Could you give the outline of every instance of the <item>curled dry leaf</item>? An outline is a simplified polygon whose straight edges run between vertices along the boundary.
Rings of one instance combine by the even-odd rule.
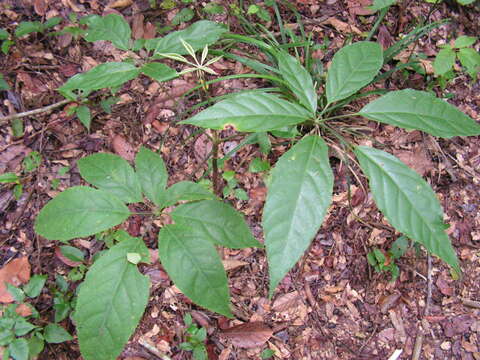
[[[262,345],[267,342],[270,337],[272,336],[273,332],[267,325],[261,322],[250,322],[232,327],[223,331],[221,334],[231,341],[233,345],[243,348],[251,348],[258,347]]]
[[[133,161],[135,156],[135,151],[133,147],[123,136],[119,135],[115,135],[113,138],[112,143],[112,147],[115,153],[122,157],[126,160],[129,161]]]
[[[10,262],[0,269],[0,303],[10,303],[14,301],[13,297],[11,295],[7,290],[6,283],[9,283],[15,286],[18,286],[22,284],[26,284],[30,278],[30,265],[28,261],[28,257],[23,257],[14,260]]]
[[[50,0],[34,0],[34,9],[36,13],[40,16],[44,16],[49,5]]]

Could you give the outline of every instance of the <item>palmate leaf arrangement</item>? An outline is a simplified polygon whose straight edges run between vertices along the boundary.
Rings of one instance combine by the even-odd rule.
[[[239,132],[285,134],[300,125],[310,130],[306,135],[294,137],[292,147],[281,156],[274,166],[263,212],[263,226],[270,278],[269,297],[273,295],[276,286],[301,257],[314,238],[332,201],[333,173],[329,162],[328,147],[324,137],[328,130],[328,120],[340,117],[350,118],[358,116],[407,129],[416,129],[440,137],[480,135],[480,125],[453,106],[429,93],[409,89],[389,92],[372,101],[355,114],[335,116],[335,112],[376,79],[385,61],[392,58],[376,42],[362,41],[344,47],[334,55],[326,80],[323,95],[319,97],[312,77],[299,60],[280,48],[250,40],[272,56],[274,67],[250,61],[251,66],[284,90],[279,92],[249,91],[231,95],[181,123],[218,131],[232,126]],[[94,187],[75,186],[59,194],[40,211],[35,224],[36,232],[47,239],[64,241],[99,234],[122,223],[132,214],[126,204],[144,202],[144,196],[157,214],[167,207],[176,206],[170,215],[175,224],[162,226],[158,245],[160,261],[177,287],[196,304],[231,318],[228,281],[215,246],[234,248],[263,247],[252,235],[242,215],[198,183],[183,181],[166,188],[168,175],[161,155],[142,147],[135,157],[135,171],[127,161],[113,154],[97,153],[77,161],[81,176]],[[73,319],[76,325],[80,349],[85,359],[105,360],[117,357],[140,321],[148,301],[150,281],[136,267],[141,262],[149,263],[149,252],[143,241],[120,230],[112,233],[118,243],[103,253],[90,268],[78,292],[78,299]],[[444,260],[459,274],[460,266],[445,229],[441,205],[430,186],[415,172],[391,154],[375,148],[348,144],[368,180],[373,197],[379,209],[395,229],[424,246],[428,251]],[[163,38],[148,40],[134,46],[143,46],[154,53],[148,63],[139,67],[127,62],[102,64],[85,73],[74,76],[58,90],[66,97],[78,101],[78,95],[84,98],[94,90],[117,87],[142,73],[161,82],[179,76],[174,69],[153,60],[168,57],[182,60],[184,55],[199,50],[223,37],[243,41],[248,38],[226,33],[224,26],[208,21],[200,21],[183,30],[171,33]],[[122,50],[132,49],[129,26],[119,15],[92,18],[85,39],[89,41],[108,40]],[[204,50],[202,62],[208,54]]]

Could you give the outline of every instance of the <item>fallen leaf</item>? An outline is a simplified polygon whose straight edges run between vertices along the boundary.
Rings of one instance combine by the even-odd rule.
[[[62,254],[60,247],[56,247],[55,249],[55,253],[56,257],[62,261],[65,264],[71,267],[75,267],[80,265],[83,263],[79,262],[76,262],[69,259]]]
[[[28,257],[22,257],[14,260],[10,262],[0,269],[0,303],[10,303],[14,301],[13,297],[8,291],[5,283],[9,283],[15,286],[18,286],[22,284],[26,284],[30,278],[30,265],[28,261]]]
[[[232,270],[239,267],[243,266],[248,265],[248,263],[243,261],[232,259],[225,259],[227,260],[222,260],[222,263],[226,271]]]
[[[296,291],[283,295],[276,299],[274,303],[273,302],[272,310],[279,312],[285,311],[291,307],[297,304],[298,299],[300,294]]]
[[[343,22],[339,20],[334,17],[330,17],[323,23],[332,25],[337,31],[344,33],[352,33],[352,32],[358,35],[361,35],[362,33],[358,28],[353,25]]]
[[[377,36],[377,40],[382,46],[384,50],[385,50],[394,44],[394,40],[391,35],[388,29],[384,24],[379,27],[379,31]]]
[[[212,150],[213,144],[212,146],[212,142],[209,139],[205,134],[201,134],[197,139],[194,144],[194,154],[197,161],[199,163],[203,162],[208,156]]]
[[[34,9],[36,13],[40,16],[44,16],[49,5],[50,0],[35,0],[34,3]]]
[[[17,314],[24,317],[32,315],[32,311],[30,307],[26,304],[20,304],[15,310]]]
[[[264,344],[272,336],[273,332],[268,326],[261,322],[249,322],[226,329],[222,333],[225,337],[231,341],[233,345],[242,348],[251,348],[258,347]]]
[[[374,12],[366,7],[372,4],[371,0],[348,0],[348,7],[349,11],[352,16],[356,15],[360,15],[362,16],[366,15],[370,15]]]
[[[141,14],[135,14],[133,18],[132,27],[132,38],[136,40],[144,37],[144,16]]]
[[[423,176],[429,172],[433,169],[433,165],[427,154],[425,150],[418,147],[409,151],[403,150],[394,151],[394,155],[396,156],[403,162],[408,166],[413,169],[422,176]]]
[[[116,0],[108,5],[107,7],[112,8],[121,8],[126,7],[132,5],[133,1],[134,0]]]
[[[128,161],[133,161],[135,156],[135,152],[132,145],[122,136],[120,135],[115,135],[112,141],[112,145],[114,152]]]

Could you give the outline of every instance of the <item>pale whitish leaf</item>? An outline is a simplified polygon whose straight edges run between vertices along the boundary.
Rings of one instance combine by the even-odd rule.
[[[480,126],[475,121],[455,107],[429,93],[410,89],[390,92],[363,107],[359,114],[369,119],[407,129],[414,129],[423,131],[435,136],[443,137],[447,138],[455,136],[472,136],[480,134]]]
[[[168,188],[165,192],[165,196],[163,201],[161,204],[162,208],[171,206],[175,204],[180,201],[187,201],[210,200],[215,200],[216,198],[214,194],[209,191],[203,186],[197,183],[192,182],[188,181],[183,181],[175,184]]]
[[[144,147],[141,147],[135,158],[135,165],[137,174],[140,181],[143,192],[150,201],[159,206],[160,206],[165,195],[165,189],[168,178],[168,174],[164,162],[160,155]]]
[[[179,122],[182,124],[190,124],[200,127],[221,130],[229,126],[231,126],[238,131],[247,132],[263,132],[282,128],[283,127],[300,123],[305,121],[311,116],[309,111],[302,107],[284,100],[275,95],[264,93],[253,93],[247,92],[222,101],[210,107],[189,119]]]
[[[314,114],[317,108],[317,97],[311,76],[307,71],[300,63],[297,58],[294,57],[285,52],[278,52],[276,56],[278,60],[279,69],[282,76],[288,84],[290,88],[297,97],[300,103],[304,106],[313,114]]]
[[[188,54],[188,52],[181,43],[180,39],[182,39],[190,45],[196,51],[202,49],[205,45],[209,45],[217,41],[223,33],[227,31],[226,27],[220,24],[206,20],[202,20],[195,23],[183,30],[173,32],[162,38],[150,39],[146,40],[145,47],[149,50],[154,50],[154,56],[156,56],[160,53],[167,53]]]
[[[425,246],[427,250],[441,258],[460,273],[460,269],[455,252],[445,231],[445,225],[443,221],[443,212],[440,204],[435,194],[431,188],[418,174],[392,155],[380,150],[364,146],[357,146],[354,151],[359,161],[362,170],[368,178],[373,197],[379,209],[395,229]]]
[[[270,297],[279,282],[301,257],[310,244],[321,225],[327,210],[331,202],[333,186],[333,176],[329,161],[327,144],[318,136],[307,136],[282,155],[271,172],[271,180],[263,213],[263,224],[270,277]]]
[[[110,193],[127,203],[141,202],[142,198],[140,182],[133,169],[126,160],[117,155],[106,153],[96,153],[80,159],[77,163],[81,175],[86,181],[102,190]]]
[[[438,76],[442,75],[446,73],[452,69],[455,62],[456,56],[455,52],[449,47],[441,49],[438,53],[433,63],[433,67],[436,75]]]
[[[173,69],[164,64],[160,63],[152,62],[154,63],[148,63],[141,67],[141,71],[146,75],[150,77],[159,82],[167,81],[172,79],[178,76],[178,73]]]
[[[58,90],[61,94],[70,99],[75,99],[76,95],[74,91],[82,91],[82,96],[88,96],[92,91],[104,88],[113,88],[121,86],[124,83],[138,76],[140,70],[133,65],[128,63],[118,62],[110,62],[108,63],[101,64],[84,73],[78,74],[72,77],[62,86]]]
[[[74,315],[80,348],[84,360],[114,360],[119,356],[124,346],[136,328],[142,316],[148,302],[150,281],[147,276],[142,275],[134,264],[130,263],[127,259],[127,253],[140,253],[145,257],[149,252],[142,240],[136,238],[132,238],[121,242],[109,249],[92,265],[87,273],[85,280],[81,285]]]
[[[68,189],[58,195],[44,206],[37,217],[35,223],[35,231],[40,235],[50,240],[59,240],[64,241],[76,238],[89,236],[116,226],[126,220],[130,214],[128,209],[123,202],[114,196],[104,191],[82,186],[77,186]]]
[[[205,200],[197,202],[180,205],[170,214],[175,223],[191,227],[191,232],[196,235],[206,239],[217,245],[237,249],[249,247],[263,247],[252,235],[242,215],[230,206],[218,200]]]
[[[232,317],[230,306],[229,293],[226,274],[215,247],[211,242],[195,235],[189,229],[179,225],[166,225],[160,230],[158,247],[160,260],[163,266],[177,287],[188,297],[197,304],[208,309],[219,313],[228,317]]]
[[[326,86],[327,101],[330,103],[344,99],[360,90],[371,82],[383,65],[383,52],[380,44],[366,41],[362,41],[344,47],[334,55],[332,62],[328,71]]]
[[[93,16],[89,21],[89,26],[85,36],[85,40],[91,42],[101,40],[111,41],[116,47],[123,50],[127,50],[130,48],[131,30],[128,24],[122,16],[115,14],[110,14],[105,16]]]

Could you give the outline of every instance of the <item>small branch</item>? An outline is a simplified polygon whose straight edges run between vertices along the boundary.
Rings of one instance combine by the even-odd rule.
[[[212,173],[213,189],[216,196],[221,197],[222,195],[221,190],[219,173],[218,168],[218,157],[219,143],[219,139],[216,132],[214,132],[213,140],[212,153]]]
[[[62,106],[72,101],[68,99],[64,99],[64,100],[58,102],[44,107],[24,112],[14,114],[2,117],[0,117],[0,124],[4,122],[19,118],[21,118],[38,114],[46,112],[48,112],[54,109]]]
[[[143,337],[140,337],[138,341],[139,344],[152,354],[159,358],[163,360],[173,360],[169,356],[158,349],[156,347],[152,342],[147,339]]]

